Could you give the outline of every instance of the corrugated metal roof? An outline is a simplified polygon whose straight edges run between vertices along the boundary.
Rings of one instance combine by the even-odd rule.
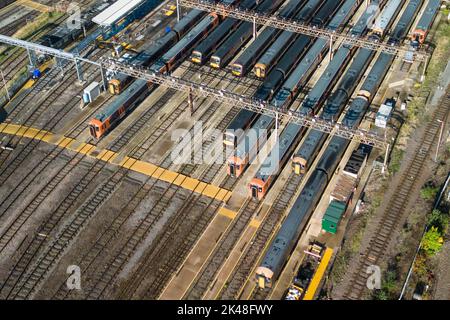
[[[102,26],[106,26],[106,27],[110,26],[119,20],[123,17],[130,11],[139,5],[145,0],[118,0],[106,9],[92,19],[93,22]]]

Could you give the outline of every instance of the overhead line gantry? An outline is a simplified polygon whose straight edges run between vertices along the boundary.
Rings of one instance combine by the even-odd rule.
[[[302,34],[313,37],[325,38],[332,42],[336,40],[342,41],[342,43],[367,49],[390,54],[404,58],[408,54],[413,54],[413,60],[426,63],[429,58],[429,54],[423,50],[411,50],[410,48],[400,45],[392,45],[385,42],[377,42],[366,37],[354,36],[331,30],[303,24],[290,19],[283,19],[275,15],[261,14],[251,10],[245,11],[235,6],[225,6],[222,4],[199,0],[177,0],[177,7],[182,6],[209,12],[216,12],[217,14],[246,21],[251,22],[254,24],[263,25]]]
[[[276,118],[277,120],[282,119],[329,134],[342,137],[346,139],[358,141],[382,149],[388,148],[389,144],[384,139],[377,135],[366,130],[348,128],[340,124],[322,120],[313,116],[305,116],[295,111],[278,108],[269,104],[261,103],[247,97],[225,90],[219,90],[200,84],[191,81],[160,73],[156,73],[148,69],[142,68],[138,68],[111,58],[95,62],[75,54],[26,41],[13,38],[8,36],[0,35],[0,43],[21,47],[27,50],[47,54],[57,58],[72,61],[78,70],[80,62],[92,64],[100,68],[103,76],[105,70],[117,71],[139,79],[144,80],[196,96],[213,99],[217,101],[237,108],[244,109]]]

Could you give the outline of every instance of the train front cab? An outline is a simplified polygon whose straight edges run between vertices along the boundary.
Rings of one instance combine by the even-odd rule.
[[[266,76],[266,65],[261,63],[257,63],[254,68],[254,72],[257,77],[260,78],[265,78]]]
[[[295,174],[298,175],[302,175],[306,173],[307,165],[307,161],[304,159],[303,158],[294,156],[292,160],[292,166]]]
[[[221,58],[218,56],[212,56],[211,58],[210,65],[212,68],[219,69],[221,68]]]
[[[235,178],[240,177],[243,173],[246,167],[247,163],[245,160],[240,158],[236,156],[229,157],[227,169],[227,174],[230,176],[237,177]]]
[[[262,200],[266,194],[268,190],[270,183],[270,178],[266,181],[265,181],[259,178],[253,178],[250,183],[248,187],[250,196],[255,199]]]
[[[244,70],[243,71],[243,66],[240,64],[235,63],[235,64],[232,65],[232,74],[239,77],[243,76]]]
[[[107,125],[106,123],[102,123],[100,120],[96,119],[92,119],[89,124],[89,129],[91,136],[95,138],[96,139],[100,139],[107,131]]]
[[[265,267],[259,267],[257,268],[256,273],[256,280],[259,288],[263,289],[270,288],[272,287],[272,283],[273,271]]]

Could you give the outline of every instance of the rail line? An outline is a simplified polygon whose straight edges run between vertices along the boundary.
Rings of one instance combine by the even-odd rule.
[[[123,265],[133,253],[138,245],[146,236],[157,221],[159,221],[168,207],[176,199],[182,203],[186,201],[188,196],[185,190],[180,191],[178,187],[171,185],[166,189],[156,186],[156,179],[149,185],[150,177],[134,196],[128,205],[114,220],[111,226],[97,239],[96,243],[81,260],[82,270],[87,270],[92,268],[95,260],[102,253],[102,249],[110,242],[112,236],[118,232],[140,204],[148,195],[152,190],[152,194],[161,194],[160,199],[150,212],[127,240],[124,247],[118,249],[118,254],[108,269],[103,271],[102,275],[92,287],[89,294],[91,298],[99,297],[110,284],[115,275],[120,271]],[[65,286],[61,286],[55,294],[54,297],[58,299],[65,299],[71,295],[65,288]],[[149,148],[148,144],[144,143],[146,147],[142,146],[133,152],[138,158],[144,155]],[[165,131],[158,127],[153,134],[158,136]],[[194,75],[196,69],[190,71],[190,76]],[[123,140],[119,138],[116,142],[123,144]],[[145,139],[145,140],[155,141],[158,139]],[[194,199],[189,204],[195,204]],[[165,123],[173,123],[170,121],[165,121]],[[123,139],[128,140],[128,135]],[[198,227],[202,226],[197,222]],[[184,110],[184,107],[179,109]]]
[[[365,272],[369,266],[378,264],[386,253],[386,249],[392,241],[394,232],[397,228],[405,215],[405,210],[409,202],[412,198],[423,169],[430,157],[433,148],[441,126],[438,121],[445,121],[448,115],[450,104],[450,91],[448,87],[441,105],[437,107],[425,129],[425,133],[421,140],[416,150],[413,158],[402,175],[395,196],[390,199],[380,221],[370,239],[369,246],[361,256],[359,256],[357,267],[351,277],[350,285],[345,290],[344,298],[349,299],[362,299],[365,295],[367,286],[366,285],[369,274]]]
[[[213,254],[202,271],[197,277],[193,285],[187,293],[185,294],[184,299],[201,299],[204,294],[213,280],[218,270],[230,253],[243,231],[251,220],[254,215],[257,214],[259,205],[261,203],[253,199],[248,199],[243,206],[243,208],[238,216],[222,237],[218,246],[216,246]]]
[[[61,95],[71,86],[77,77],[73,71],[66,80],[61,85],[56,88],[46,97],[44,101],[39,101],[37,108],[34,108],[30,115],[22,121],[17,121],[29,126],[33,125],[46,110],[56,101],[61,98]],[[0,155],[0,166],[6,167],[0,173],[0,184],[2,184],[16,171],[31,152],[35,149],[40,142],[36,140],[29,140],[15,157],[9,161],[6,166],[5,163],[11,153],[5,150]],[[45,79],[45,81],[38,81],[35,87],[19,101],[14,109],[10,114],[12,118],[16,118],[23,109],[33,104],[33,101],[51,80],[52,78],[53,71]],[[56,112],[44,125],[42,129],[43,130],[51,131],[77,104],[77,100],[71,98],[64,107],[56,111]],[[10,144],[16,137],[12,136],[9,140]]]

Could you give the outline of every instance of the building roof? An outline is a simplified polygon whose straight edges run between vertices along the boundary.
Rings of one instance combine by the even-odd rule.
[[[132,10],[142,3],[145,0],[118,0],[92,19],[93,22],[99,25],[106,27],[110,26],[128,14]]]

